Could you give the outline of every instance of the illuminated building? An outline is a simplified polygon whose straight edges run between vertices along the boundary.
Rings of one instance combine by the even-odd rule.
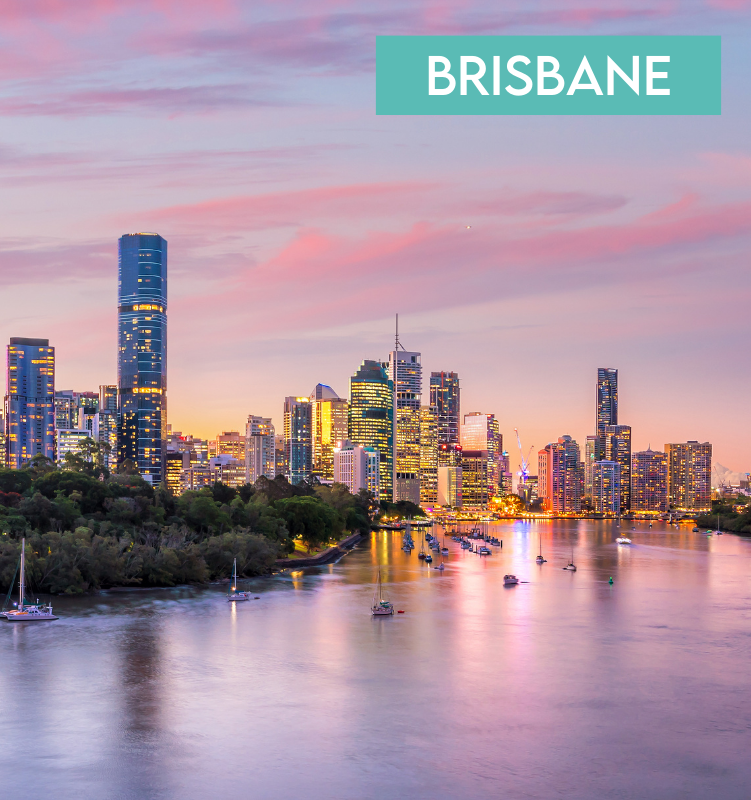
[[[608,460],[594,462],[592,469],[592,499],[595,512],[615,517],[621,513],[621,499],[622,495],[621,482],[621,466],[619,462]]]
[[[603,434],[604,443],[604,461],[614,461],[620,464],[620,489],[621,493],[620,508],[621,514],[629,511],[631,507],[631,427],[624,425],[607,425]]]
[[[246,469],[245,482],[254,484],[262,475],[272,481],[276,475],[276,462],[275,429],[271,419],[258,416],[249,415],[246,426],[245,441],[245,461]]]
[[[459,508],[462,506],[462,468],[459,466],[439,466],[437,470],[437,504],[444,507]]]
[[[63,464],[65,461],[65,455],[71,453],[85,458],[81,450],[81,446],[84,441],[92,438],[91,432],[87,429],[65,429],[57,432],[56,458],[58,463]]]
[[[93,417],[91,432],[91,437],[98,443],[101,452],[102,464],[107,470],[114,470],[116,465],[117,451],[117,414],[111,411],[99,411]]]
[[[691,511],[705,511],[711,509],[711,477],[712,445],[707,442],[689,441],[685,443],[665,444],[665,450],[668,461],[668,500],[672,509]]]
[[[224,431],[216,437],[215,443],[214,456],[228,455],[234,459],[245,462],[245,456],[246,446],[245,439],[238,431]]]
[[[420,413],[420,504],[425,507],[430,507],[437,504],[438,434],[436,410],[429,406],[421,406]]]
[[[167,241],[157,234],[139,233],[121,236],[119,244],[118,319],[118,463],[131,460],[145,480],[155,487],[163,480],[166,454],[167,329]]]
[[[496,415],[473,412],[464,415],[460,433],[462,446],[465,451],[482,451],[486,453],[488,462],[487,479],[491,496],[499,496],[502,492],[501,478],[503,473],[508,466],[503,457],[502,436],[499,430],[499,424]]]
[[[487,451],[481,450],[471,450],[463,449],[461,460],[461,505],[462,509],[481,510],[487,510],[490,497],[494,495],[490,492],[489,469],[490,464]],[[497,484],[493,488],[497,490]]]
[[[526,481],[522,482],[520,481],[516,491],[528,508],[538,502],[538,476],[534,475],[528,475]]]
[[[117,385],[99,385],[99,393],[98,410],[101,412],[108,412],[117,413]]]
[[[404,350],[399,342],[397,333],[395,349],[389,353],[387,368],[389,378],[394,386],[396,415],[395,428],[395,468],[394,501],[407,500],[416,504],[420,504],[420,413],[422,382],[421,353]]]
[[[579,446],[569,435],[564,435],[538,452],[538,492],[545,509],[557,514],[580,513],[581,509],[582,477],[583,469],[580,459]]]
[[[432,372],[430,379],[430,405],[436,409],[438,425],[438,434],[439,442],[447,442],[454,443],[460,441],[460,387],[458,374],[453,372]]]
[[[13,337],[7,347],[6,394],[4,400],[5,438],[5,466],[18,470],[38,453],[54,461],[55,455],[55,348],[49,346],[49,340]]]
[[[648,450],[633,453],[632,458],[631,485],[631,510],[635,512],[653,512],[662,513],[668,511],[668,457],[666,453]]]
[[[211,472],[212,482],[220,482],[228,486],[235,488],[242,486],[245,482],[245,459],[238,459],[228,454],[221,454],[210,458],[209,465]]]
[[[356,373],[350,380],[349,438],[354,444],[372,448],[379,452],[380,486],[381,499],[391,500],[393,496],[393,454],[394,400],[393,385],[379,361],[364,360]]]
[[[333,452],[334,464],[334,481],[346,485],[352,494],[357,494],[360,490],[364,489],[372,493],[376,499],[379,499],[380,470],[379,455],[377,450],[356,445],[347,439],[338,442]]]
[[[285,459],[287,465],[287,476],[290,483],[297,484],[304,482],[311,476],[312,464],[312,404],[309,397],[296,397],[290,396],[285,398],[284,409],[284,425]]]
[[[0,414],[0,467],[5,466],[5,424],[4,417]]]
[[[206,464],[192,464],[188,468],[183,468],[180,479],[182,491],[191,490],[196,490],[206,486],[210,486],[215,481],[214,472],[207,462]]]
[[[62,391],[55,392],[55,426],[57,430],[69,429],[74,427],[77,423],[77,403],[73,396],[74,392]]]
[[[510,458],[507,451],[502,451],[499,458],[499,466],[500,470],[499,477],[499,496],[504,497],[513,494],[513,474],[510,467]]]
[[[597,375],[596,398],[596,433],[600,435],[605,433],[606,426],[618,425],[618,369],[598,368]]]
[[[276,476],[282,475],[286,476],[288,471],[288,466],[285,443],[283,434],[275,434],[275,450],[276,472]]]
[[[333,480],[333,453],[337,442],[346,439],[348,434],[348,400],[339,397],[331,387],[318,383],[309,397],[312,404],[311,414],[312,436],[312,473],[320,479]]]
[[[590,504],[592,501],[592,469],[595,462],[598,449],[598,437],[595,435],[586,436],[585,448],[584,471],[584,497]]]
[[[182,474],[184,466],[184,458],[182,453],[169,451],[166,453],[165,476],[165,483],[167,488],[173,495],[177,496],[181,494],[183,489],[182,482]]]

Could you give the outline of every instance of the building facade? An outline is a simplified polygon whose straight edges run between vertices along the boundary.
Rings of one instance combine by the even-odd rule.
[[[422,383],[421,353],[403,350],[397,340],[397,347],[389,353],[388,362],[385,366],[389,378],[394,386],[395,404],[394,501],[405,500],[420,504],[420,415]]]
[[[644,451],[632,453],[631,487],[631,510],[635,512],[662,513],[669,511],[668,494],[668,458],[666,453],[648,449]]]
[[[333,480],[333,453],[337,442],[346,439],[348,434],[348,401],[344,398],[340,398],[330,386],[317,384],[310,396],[312,406],[311,413],[312,437],[312,474],[323,480]]]
[[[580,460],[579,446],[570,436],[564,435],[555,442],[549,444],[538,453],[538,493],[545,509],[556,514],[581,513],[581,497],[583,485],[583,465]]]
[[[354,444],[372,448],[379,453],[380,487],[381,499],[392,501],[393,497],[394,457],[394,396],[393,383],[388,377],[382,365],[378,361],[365,360],[350,381],[349,438]]]
[[[460,386],[458,373],[452,372],[432,372],[430,379],[430,405],[436,410],[438,426],[438,433],[439,443],[456,443],[460,441]]]
[[[309,397],[296,397],[290,396],[284,399],[284,433],[285,459],[287,466],[287,477],[290,483],[298,484],[307,480],[312,475],[312,404]]]
[[[690,511],[706,511],[711,509],[711,489],[712,445],[707,442],[689,441],[685,443],[674,443],[664,445],[668,463],[668,500],[672,509]]]
[[[379,454],[377,450],[353,444],[350,440],[346,439],[337,443],[333,453],[334,459],[334,481],[348,487],[351,493],[356,494],[363,489],[372,493],[376,500],[380,499],[380,473]]]
[[[254,483],[263,475],[272,481],[276,475],[276,462],[275,429],[271,419],[253,415],[249,415],[246,425],[245,440],[245,466],[246,472],[245,479],[246,483]]]
[[[508,468],[507,459],[503,453],[503,443],[498,421],[494,414],[485,414],[478,412],[473,412],[464,415],[460,433],[462,447],[464,451],[484,451],[488,462],[487,479],[491,497],[504,495],[502,483],[503,474]]]
[[[65,464],[65,456],[69,453],[82,457],[86,460],[88,460],[82,451],[84,443],[92,439],[91,432],[86,429],[64,429],[57,432],[56,453],[56,459],[59,464]]]
[[[620,489],[621,493],[620,504],[620,513],[627,513],[631,508],[631,488],[632,436],[631,427],[624,425],[607,425],[603,434],[604,444],[604,460],[616,462],[620,465]]]
[[[469,450],[463,447],[461,462],[461,507],[468,510],[487,511],[490,499],[495,496],[491,491],[488,453],[484,450]],[[497,490],[497,485],[492,489]]]
[[[421,406],[420,411],[420,505],[424,507],[431,507],[437,505],[438,435],[436,410],[429,406]]]
[[[118,319],[118,464],[131,460],[145,480],[153,486],[159,485],[164,476],[166,454],[167,424],[167,241],[157,234],[137,233],[122,236],[119,241]]]
[[[621,512],[621,499],[622,495],[621,480],[621,466],[619,462],[609,460],[594,462],[592,470],[593,479],[592,492],[592,501],[595,512],[609,516],[618,516]]]
[[[55,348],[49,346],[49,340],[13,337],[7,348],[6,371],[6,394],[4,400],[5,440],[5,466],[14,469],[20,469],[37,454],[55,461]]]

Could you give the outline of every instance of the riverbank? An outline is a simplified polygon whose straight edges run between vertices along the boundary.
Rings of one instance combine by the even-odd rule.
[[[346,552],[351,549],[364,537],[360,532],[353,534],[337,543],[337,544],[314,556],[299,558],[292,558],[276,559],[276,565],[277,569],[282,570],[294,567],[305,567],[325,564],[335,560]]]

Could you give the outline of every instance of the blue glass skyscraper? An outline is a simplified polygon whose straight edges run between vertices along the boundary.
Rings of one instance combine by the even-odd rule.
[[[119,241],[118,323],[118,463],[132,462],[146,481],[156,487],[164,478],[166,450],[167,330],[167,241],[154,232],[123,235]]]
[[[20,469],[37,454],[54,460],[55,455],[55,351],[47,339],[37,339],[12,337],[7,349],[6,395],[4,404],[6,449],[5,466],[15,469]]]

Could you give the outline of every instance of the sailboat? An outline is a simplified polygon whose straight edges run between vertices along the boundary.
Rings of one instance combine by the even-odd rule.
[[[244,591],[237,591],[237,569],[236,558],[234,559],[232,580],[228,589],[228,601],[249,601],[251,597],[250,592]]]
[[[45,606],[38,603],[30,604],[25,601],[25,538],[23,538],[22,543],[20,563],[19,600],[15,610],[2,613],[9,622],[34,621],[46,621],[59,619],[52,612],[52,608],[51,604]]]
[[[371,610],[372,616],[379,616],[394,615],[394,610],[393,605],[388,601],[384,599],[381,578],[380,566],[378,572],[377,583],[374,595],[373,604]]]
[[[541,564],[546,563],[546,559],[543,558],[541,547],[541,536],[539,542],[540,547],[538,556],[536,558],[536,562],[537,564]]]
[[[722,535],[722,531],[720,529],[720,515],[718,514],[717,522],[717,526],[716,535]]]
[[[575,571],[578,569],[577,568],[574,563],[573,554],[573,549],[572,547],[572,552],[571,559],[568,565],[562,568],[562,569],[571,571]]]

